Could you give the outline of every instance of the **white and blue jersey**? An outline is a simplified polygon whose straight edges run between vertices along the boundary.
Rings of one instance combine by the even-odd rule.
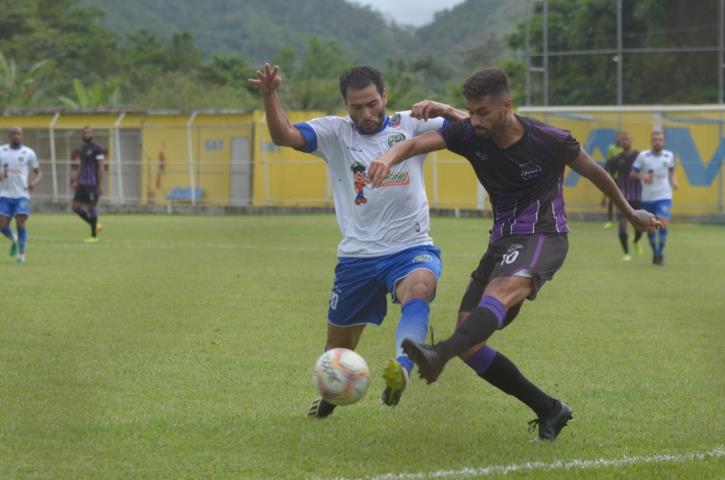
[[[317,155],[326,161],[332,181],[337,220],[343,238],[337,248],[338,260],[328,311],[328,319],[332,325],[347,326],[368,323],[381,324],[387,310],[387,293],[397,302],[395,291],[397,283],[415,270],[426,269],[437,278],[441,275],[440,253],[428,233],[430,228],[428,203],[425,191],[423,168],[424,155],[416,156],[391,167],[389,175],[378,188],[368,187],[366,172],[371,163],[395,144],[425,132],[438,129],[443,123],[442,117],[426,121],[411,117],[409,112],[402,112],[386,118],[379,131],[370,135],[362,135],[349,117],[327,116],[294,125],[306,139],[306,146],[300,150]]]
[[[674,155],[670,150],[663,149],[659,153],[649,150],[641,152],[635,160],[632,166],[633,170],[637,172],[643,172],[650,173],[654,176],[651,183],[642,182],[642,191],[641,198],[642,202],[653,202],[661,200],[672,200],[672,191],[669,177],[670,171],[674,169],[675,165]]]
[[[12,148],[10,144],[0,145],[0,167],[7,173],[7,177],[0,184],[0,197],[17,199],[20,198],[30,199],[30,193],[28,189],[28,179],[31,171],[40,167],[35,152],[29,147],[22,145],[18,148]]]
[[[363,178],[372,161],[380,156],[395,144],[425,132],[438,129],[443,123],[442,117],[425,121],[412,118],[409,112],[400,112],[386,118],[379,132],[371,135],[360,134],[350,117],[329,116],[295,124],[308,144],[300,150],[319,156],[327,162],[332,183],[337,221],[343,237],[337,252],[339,257],[375,257],[392,254],[416,245],[433,245],[429,234],[429,207],[424,187],[423,163],[425,155],[416,156],[391,167],[389,175],[380,187],[374,189],[359,182],[356,190],[355,172],[351,169],[356,162],[364,167]]]

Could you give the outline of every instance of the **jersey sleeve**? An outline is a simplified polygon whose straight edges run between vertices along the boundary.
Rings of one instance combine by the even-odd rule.
[[[463,149],[463,139],[466,125],[470,125],[470,120],[467,119],[459,122],[454,122],[444,121],[441,127],[437,130],[444,140],[447,146],[447,149],[460,155],[465,156]]]
[[[105,155],[103,149],[98,145],[96,145],[95,152],[95,159],[98,161],[104,161],[105,159]]]
[[[29,150],[28,155],[29,153],[29,163],[32,169],[37,169],[39,168],[39,164],[36,153],[32,150]]]
[[[342,120],[340,117],[330,116],[317,118],[304,122],[296,123],[293,125],[302,135],[306,142],[306,146],[296,149],[303,152],[312,153],[325,159],[325,154],[332,146],[333,140],[336,138],[338,129]]]
[[[414,122],[414,131],[416,136],[427,132],[437,130],[441,128],[444,122],[444,117],[439,117],[433,118],[426,120],[417,119],[410,116],[410,112],[406,112],[406,115],[409,119],[409,121]]]
[[[670,152],[668,166],[669,170],[673,170],[675,167],[675,157],[673,152]]]
[[[633,163],[632,166],[632,170],[636,171],[637,172],[641,171],[642,168],[644,164],[644,160],[643,156],[644,152],[641,152],[637,157]]]
[[[560,141],[560,146],[565,164],[569,165],[577,159],[581,151],[581,146],[579,142],[569,133]]]

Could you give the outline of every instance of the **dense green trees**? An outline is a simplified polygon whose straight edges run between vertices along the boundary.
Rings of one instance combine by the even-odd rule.
[[[109,0],[0,0],[0,111],[13,108],[250,109],[259,107],[258,93],[245,84],[264,59],[280,65],[285,81],[281,94],[287,108],[337,111],[342,107],[337,85],[339,73],[354,64],[368,63],[383,71],[390,91],[390,109],[401,109],[424,97],[440,99],[459,105],[461,80],[481,66],[501,64],[510,75],[516,104],[523,104],[525,89],[524,37],[527,6],[527,0],[468,0],[454,9],[437,14],[433,23],[419,29],[401,28],[367,8],[337,0],[307,0],[291,8],[287,0],[246,0],[238,4],[227,0],[209,0],[202,9],[192,0],[127,0],[121,3]],[[686,0],[623,0],[624,53],[624,103],[714,103],[717,99],[717,51],[694,53],[689,47],[715,46],[718,42],[718,0],[698,0],[696,9]],[[616,0],[548,0],[549,50],[554,52],[594,49],[609,53],[553,56],[549,63],[549,104],[613,104],[616,100],[616,63],[610,50],[616,48]],[[529,24],[533,60],[540,63],[542,15],[535,12]],[[537,75],[532,76],[532,104],[540,104],[542,97]],[[679,48],[681,53],[626,51],[626,49]],[[107,9],[123,28],[108,29]]]

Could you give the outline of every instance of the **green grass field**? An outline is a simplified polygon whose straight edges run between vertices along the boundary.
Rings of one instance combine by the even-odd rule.
[[[399,309],[393,306],[381,328],[368,327],[359,349],[371,368],[371,388],[360,403],[339,409],[326,421],[307,420],[305,412],[314,393],[310,370],[323,345],[327,305],[339,233],[332,215],[215,217],[189,216],[105,216],[102,242],[85,246],[86,227],[74,215],[35,215],[29,220],[28,264],[19,266],[1,250],[0,275],[4,293],[0,317],[0,478],[101,479],[268,478],[360,478],[707,479],[725,476],[725,227],[673,224],[663,268],[652,266],[648,244],[644,256],[622,263],[616,231],[603,229],[601,223],[573,223],[569,256],[563,268],[507,329],[494,335],[490,344],[510,357],[531,380],[572,406],[575,418],[554,443],[537,442],[525,427],[533,415],[526,407],[477,378],[461,361],[453,360],[437,383],[429,386],[415,377],[397,409],[381,406],[382,366],[392,356]],[[433,235],[443,252],[444,270],[430,320],[440,340],[452,332],[460,296],[486,244],[490,219],[432,218]]]

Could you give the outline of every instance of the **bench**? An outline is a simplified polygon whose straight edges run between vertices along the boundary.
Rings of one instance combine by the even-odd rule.
[[[199,200],[203,198],[204,194],[203,188],[199,187],[193,189],[190,187],[175,187],[164,197],[168,200],[173,201],[192,201],[192,189],[193,191],[195,200]]]

